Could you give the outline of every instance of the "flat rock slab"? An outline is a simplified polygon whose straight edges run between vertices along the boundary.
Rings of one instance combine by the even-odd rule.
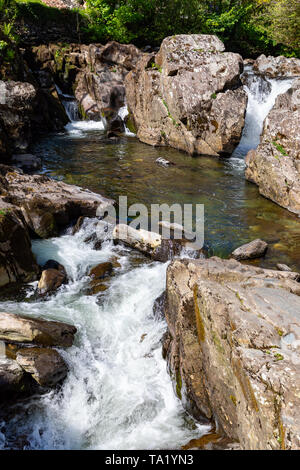
[[[249,243],[243,245],[234,250],[231,255],[234,259],[239,260],[243,260],[259,258],[263,256],[266,252],[268,248],[268,244],[260,239],[256,239]]]
[[[38,384],[44,387],[54,387],[57,383],[62,381],[66,377],[68,370],[67,366],[59,353],[55,350],[47,348],[22,348],[17,353],[16,360],[19,366],[32,376]]]
[[[72,325],[60,322],[37,319],[4,312],[0,312],[0,341],[30,343],[46,346],[53,346],[68,347],[72,346],[77,329]]]
[[[233,259],[227,260],[214,257],[205,260],[177,260],[170,264],[167,271],[167,285],[165,305],[165,314],[169,330],[163,349],[176,382],[177,396],[185,395],[186,408],[196,417],[204,416],[209,419],[216,419],[219,427],[231,440],[238,441],[243,449],[261,450],[265,449],[300,449],[300,443],[300,286],[298,273],[263,269],[239,263]]]

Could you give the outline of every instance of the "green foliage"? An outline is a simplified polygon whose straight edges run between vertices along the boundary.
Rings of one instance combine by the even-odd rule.
[[[87,8],[86,13],[89,19],[89,24],[86,30],[95,40],[104,41],[111,39],[126,43],[132,42],[139,46],[143,46],[147,44],[159,45],[164,38],[176,34],[187,34],[196,33],[217,34],[225,43],[227,49],[239,52],[245,56],[254,57],[261,53],[272,54],[282,54],[290,56],[299,56],[299,32],[300,0],[152,0],[86,0]]]

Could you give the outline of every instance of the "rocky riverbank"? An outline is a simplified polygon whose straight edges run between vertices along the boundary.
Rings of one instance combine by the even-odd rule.
[[[122,256],[130,250],[136,250],[154,261],[172,261],[168,268],[166,291],[155,304],[155,316],[167,318],[168,332],[164,340],[163,353],[175,383],[176,394],[190,414],[202,421],[215,423],[218,433],[244,449],[299,449],[299,337],[300,293],[299,274],[282,265],[278,271],[249,266],[232,259],[207,258],[207,250],[188,251],[188,240],[165,240],[157,233],[138,230],[119,223],[104,240],[124,250]],[[145,53],[133,46],[111,42],[105,45],[51,44],[36,46],[25,51],[20,60],[19,72],[0,82],[0,160],[35,170],[42,161],[26,153],[33,140],[45,132],[62,130],[68,121],[62,103],[64,99],[76,98],[82,118],[103,121],[110,136],[123,132],[125,124],[118,111],[128,103],[129,110],[126,124],[136,131],[138,139],[153,146],[172,147],[192,154],[217,157],[231,154],[240,141],[244,128],[247,98],[241,79],[244,64],[240,55],[225,51],[222,42],[214,36],[196,35],[181,35],[165,39],[157,53]],[[54,259],[38,265],[31,248],[31,238],[42,240],[57,236],[67,227],[75,224],[72,237],[76,238],[85,223],[84,217],[95,217],[98,207],[105,209],[115,201],[87,190],[40,175],[28,175],[14,166],[0,165],[0,287],[38,280],[37,293],[39,301],[45,301],[62,286],[62,291],[70,281],[65,268]],[[279,97],[266,119],[258,148],[250,151],[247,157],[246,178],[258,185],[261,194],[294,213],[300,214],[298,121],[299,117],[299,63],[298,59],[268,58],[261,56],[253,64],[253,70],[264,79],[296,78],[290,89]],[[0,316],[0,341],[4,341],[6,358],[0,363],[0,394],[3,399],[24,397],[36,391],[42,392],[61,384],[68,372],[67,364],[56,348],[72,346],[76,328],[67,323],[50,322],[31,317],[3,312]],[[89,278],[88,285],[79,286],[86,297],[106,295],[111,278],[122,264],[108,257],[97,262],[93,259],[77,276]],[[258,239],[233,251],[232,257],[243,261],[265,256],[269,245]],[[103,240],[98,240],[95,227],[83,240],[84,249],[101,251]],[[171,166],[166,159],[156,159],[167,172]],[[150,334],[141,331],[138,345]],[[184,252],[197,259],[178,259]],[[152,348],[143,357],[151,358]]]
[[[300,291],[299,274],[295,273],[266,270],[244,265],[234,260],[224,260],[214,257],[207,260],[179,260],[172,263],[167,270],[167,284],[164,309],[168,326],[168,333],[164,346],[164,352],[172,375],[176,383],[176,391],[189,411],[198,418],[202,416],[216,421],[218,430],[239,443],[243,449],[298,449],[300,445],[299,438],[299,401],[300,379],[299,361]]]

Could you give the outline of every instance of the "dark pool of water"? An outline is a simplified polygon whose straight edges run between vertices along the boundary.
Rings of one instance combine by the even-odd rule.
[[[141,143],[135,138],[123,138],[115,143],[107,143],[101,130],[77,135],[63,134],[48,137],[38,143],[32,151],[42,157],[44,166],[43,172],[55,178],[72,184],[76,184],[115,199],[122,195],[127,195],[129,204],[137,202],[146,204],[149,208],[150,203],[194,203],[205,204],[205,241],[210,248],[211,254],[226,257],[238,246],[257,238],[262,238],[271,245],[265,258],[255,262],[262,266],[274,268],[277,262],[286,263],[294,269],[300,270],[300,219],[260,195],[255,185],[245,181],[243,160],[236,158],[222,159],[206,157],[193,157],[173,149],[165,148],[155,148]],[[155,161],[160,156],[176,164],[167,168],[158,165]]]

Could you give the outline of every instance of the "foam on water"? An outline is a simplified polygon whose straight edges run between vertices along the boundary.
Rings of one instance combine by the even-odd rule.
[[[189,425],[179,399],[175,396],[161,351],[161,338],[166,329],[165,321],[154,319],[152,312],[153,302],[164,290],[167,264],[145,262],[141,266],[132,267],[131,257],[136,256],[132,251],[105,242],[101,250],[97,251],[83,241],[91,232],[93,220],[74,236],[68,235],[53,239],[34,242],[34,250],[40,264],[53,257],[65,265],[70,279],[69,284],[61,288],[58,293],[45,301],[16,303],[12,302],[1,302],[0,308],[6,311],[73,323],[78,329],[75,345],[68,349],[60,351],[69,366],[69,374],[61,389],[33,399],[22,405],[9,421],[0,425],[0,448],[12,447],[19,436],[27,436],[23,448],[38,449],[173,449],[208,431],[210,427],[197,424]],[[90,266],[109,259],[117,255],[120,267],[116,269],[109,288],[101,298],[85,294],[89,279],[86,275]]]

